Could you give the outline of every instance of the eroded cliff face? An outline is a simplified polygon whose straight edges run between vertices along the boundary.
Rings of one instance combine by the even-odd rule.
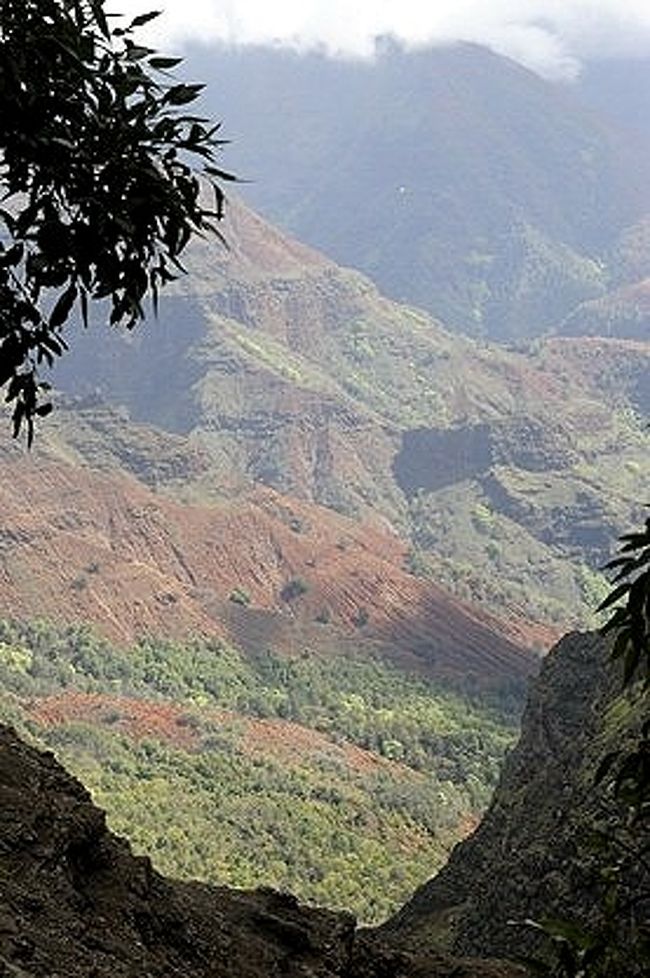
[[[589,840],[599,805],[594,787],[594,774],[601,757],[630,727],[630,707],[609,664],[604,641],[596,634],[568,634],[549,655],[533,687],[523,719],[521,739],[506,762],[493,802],[479,827],[470,838],[456,846],[444,870],[418,890],[401,911],[380,930],[384,935],[404,946],[437,948],[458,953],[515,957],[541,948],[541,941],[523,921],[551,916],[567,919],[589,919],[600,906],[598,860]]]
[[[357,937],[353,916],[300,906],[293,896],[265,890],[247,892],[167,880],[153,870],[147,858],[134,858],[127,844],[107,831],[103,813],[94,807],[86,791],[62,769],[51,754],[42,754],[19,740],[10,729],[0,726],[0,975],[12,978],[209,978],[420,978],[515,978],[521,971],[503,963],[456,960],[437,954],[421,955]]]
[[[188,276],[171,285],[154,328],[123,337],[96,330],[79,331],[53,377],[57,386],[79,397],[66,419],[59,408],[46,427],[58,426],[59,447],[80,464],[148,471],[178,497],[193,492],[242,494],[261,484],[279,494],[330,509],[379,529],[391,528],[420,558],[419,573],[428,574],[463,599],[559,629],[586,621],[607,587],[596,571],[609,557],[616,537],[643,518],[638,508],[650,475],[643,433],[650,386],[650,349],[647,342],[593,337],[550,337],[523,353],[453,335],[422,310],[391,302],[361,273],[342,268],[278,231],[237,201],[230,201],[223,231],[230,248],[202,240],[187,249]],[[136,439],[125,417],[111,425],[96,398],[99,391],[137,420],[157,427],[147,449],[144,425]],[[173,465],[158,458],[169,450]]]

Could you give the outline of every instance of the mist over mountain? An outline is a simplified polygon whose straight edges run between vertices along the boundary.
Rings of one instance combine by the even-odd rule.
[[[645,56],[650,35],[650,18],[644,0],[599,0],[598,5],[580,0],[564,0],[560,5],[554,0],[489,0],[440,0],[434,5],[424,5],[416,0],[405,0],[399,5],[359,0],[351,17],[344,0],[308,0],[297,5],[293,0],[279,0],[271,8],[259,0],[168,0],[160,17],[147,25],[144,36],[166,48],[193,41],[202,45],[224,43],[234,46],[257,45],[301,52],[319,51],[335,58],[371,60],[377,54],[377,45],[387,38],[409,50],[437,48],[460,43],[478,44],[514,60],[548,79],[577,79],[588,64],[618,58],[634,59]],[[121,9],[126,13],[142,13],[142,0],[124,0]]]
[[[573,87],[579,99],[621,130],[626,130],[647,144],[648,138],[648,120],[650,116],[650,60],[647,56],[636,59],[624,58],[612,58],[600,61],[591,61],[585,64]]]
[[[512,61],[473,44],[408,52],[387,41],[374,62],[349,61],[263,48],[215,48],[196,55],[195,71],[213,81],[210,110],[224,117],[232,144],[228,152],[230,166],[253,183],[242,189],[248,201],[303,240],[319,248],[336,261],[363,270],[392,298],[425,308],[454,330],[508,342],[553,330],[579,303],[605,294],[616,271],[611,253],[622,231],[646,215],[649,198],[648,156],[641,156],[637,141],[580,100],[580,88],[547,81]]]

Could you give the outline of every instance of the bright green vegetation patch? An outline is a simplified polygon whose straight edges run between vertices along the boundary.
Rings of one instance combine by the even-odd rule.
[[[0,622],[0,715],[55,750],[67,766],[82,779],[108,813],[111,826],[126,836],[165,873],[241,886],[266,885],[289,889],[305,900],[351,909],[367,922],[384,918],[441,864],[469,816],[483,809],[493,788],[504,752],[514,739],[518,701],[485,704],[448,691],[426,679],[399,672],[379,661],[322,658],[308,653],[295,659],[265,652],[250,658],[216,641],[142,642],[127,650],[114,648],[86,628]],[[59,716],[57,725],[43,726],[35,721],[39,698],[53,694],[74,706]],[[138,700],[143,710],[166,717],[166,731],[142,730],[127,721],[137,713]],[[89,712],[80,693],[105,694],[105,707]]]
[[[305,901],[352,910],[368,921],[384,918],[440,865],[454,840],[468,801],[460,790],[422,777],[417,779],[387,773],[361,773],[308,754],[301,763],[289,764],[281,758],[247,755],[235,732],[222,731],[193,753],[150,739],[135,741],[112,730],[77,723],[45,732],[47,742],[90,788],[98,804],[109,811],[111,828],[129,837],[136,851],[149,854],[157,868],[170,875],[247,887],[265,884],[295,892]]]

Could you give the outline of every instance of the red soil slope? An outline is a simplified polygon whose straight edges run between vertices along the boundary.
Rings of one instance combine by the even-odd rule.
[[[98,726],[106,726],[126,734],[134,739],[153,738],[187,751],[199,750],[202,742],[202,734],[191,721],[185,708],[166,701],[140,699],[91,693],[67,692],[32,699],[26,707],[30,717],[45,728],[73,722],[85,722]],[[424,776],[405,766],[350,743],[336,744],[325,734],[294,722],[277,719],[259,719],[223,710],[202,711],[202,717],[218,723],[228,730],[236,725],[241,748],[248,753],[278,757],[283,763],[303,765],[312,755],[325,756],[351,770],[363,772],[385,769],[401,772],[406,779],[417,780]]]
[[[235,500],[212,506],[188,506],[155,493],[124,473],[108,474],[10,450],[4,454],[0,492],[0,614],[18,617],[42,616],[62,621],[92,621],[110,638],[125,643],[142,634],[186,635],[190,632],[222,635],[245,647],[269,647],[290,652],[307,647],[325,652],[368,646],[439,674],[472,674],[485,682],[527,673],[535,667],[527,649],[536,635],[522,622],[505,623],[454,600],[439,588],[404,571],[405,545],[392,533],[352,522],[328,510],[259,488]],[[250,607],[241,607],[229,599],[237,587],[250,595]],[[307,590],[292,597],[290,582],[303,581]]]

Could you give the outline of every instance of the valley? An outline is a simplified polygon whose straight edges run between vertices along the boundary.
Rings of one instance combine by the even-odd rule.
[[[105,335],[92,330],[81,336],[59,370],[60,385],[80,397],[102,395],[122,404],[132,418],[187,436],[194,450],[210,458],[210,477],[202,480],[199,500],[217,492],[238,494],[259,483],[287,495],[390,530],[411,548],[410,564],[461,597],[503,617],[524,618],[556,630],[587,623],[607,586],[599,570],[609,557],[615,537],[639,519],[648,470],[645,429],[650,385],[650,355],[647,342],[603,337],[552,337],[536,340],[528,351],[516,351],[455,335],[420,310],[392,303],[360,274],[339,267],[281,234],[233,200],[225,231],[231,250],[202,244],[189,255],[191,273],[148,332],[114,341],[107,354]]]
[[[288,658],[285,649],[244,654],[217,638],[176,641],[149,638],[124,649],[98,638],[87,626],[49,626],[41,620],[30,625],[0,621],[0,719],[13,724],[30,741],[54,749],[108,813],[110,827],[129,838],[136,852],[149,855],[158,869],[175,877],[248,887],[262,885],[290,891],[308,902],[354,911],[367,924],[385,919],[443,861],[452,844],[474,826],[494,787],[504,752],[514,738],[522,691],[511,683],[498,694],[460,693],[425,675],[416,676],[362,647],[327,656],[307,650]]]
[[[584,840],[601,815],[616,819],[611,792],[597,811],[590,784],[606,750],[637,735],[644,693],[620,694],[605,661],[610,647],[595,635],[617,538],[644,523],[650,474],[650,156],[644,139],[616,124],[597,73],[570,88],[474,43],[405,48],[386,37],[368,61],[250,45],[196,50],[196,70],[222,78],[218,94],[238,112],[231,167],[246,178],[228,194],[219,237],[193,236],[148,322],[127,330],[106,329],[105,312],[125,284],[120,278],[77,316],[77,282],[42,321],[65,353],[48,372],[53,410],[37,414],[34,446],[13,437],[7,404],[0,418],[0,780],[5,797],[0,873],[13,902],[0,921],[0,963],[18,978],[49,977],[50,947],[77,978],[99,948],[99,975],[184,974],[184,956],[198,954],[192,975],[352,978],[512,978],[520,948],[548,955],[540,938],[515,936],[508,920],[575,911],[596,920],[594,860]],[[118,947],[95,909],[120,905]],[[37,880],[44,865],[67,903],[54,907]],[[14,936],[35,917],[32,950]],[[182,84],[170,103],[193,101]],[[74,939],[57,943],[63,918]],[[24,829],[14,813],[28,803]]]

